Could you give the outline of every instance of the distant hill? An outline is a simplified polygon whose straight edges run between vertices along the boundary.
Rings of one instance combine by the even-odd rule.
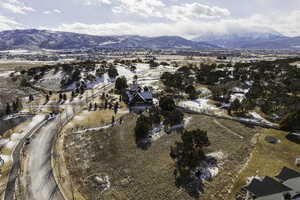
[[[96,48],[155,48],[159,49],[168,48],[200,49],[210,49],[219,48],[218,46],[214,45],[204,42],[200,42],[188,40],[181,37],[173,36],[152,37],[130,36],[98,36],[74,33],[66,32],[59,32],[43,30],[30,29],[28,30],[18,30],[6,31],[0,32],[0,50],[21,49],[53,49],[57,50],[64,49]]]
[[[199,37],[195,38],[194,41],[202,42],[206,42],[215,45],[225,48],[229,48],[250,49],[300,49],[300,37],[288,37],[276,32],[263,32],[265,33],[257,32],[247,32],[245,33],[235,34],[231,34],[217,35],[212,33]]]

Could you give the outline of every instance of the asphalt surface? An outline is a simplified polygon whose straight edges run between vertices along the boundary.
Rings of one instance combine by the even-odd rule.
[[[67,117],[70,117],[76,105],[68,104],[70,105],[61,105],[64,107],[65,111],[49,121],[45,124],[37,129],[32,129],[33,137],[32,135],[30,144],[25,145],[24,150],[27,156],[28,160],[22,168],[26,170],[25,178],[25,200],[64,200],[63,196],[55,180],[51,163],[52,151],[52,147],[56,141],[56,137],[60,130],[60,126],[67,121]],[[20,167],[20,155],[26,139],[22,139],[18,144],[13,154],[13,166],[10,171],[9,179],[7,185],[4,200],[14,200],[16,181],[17,180]],[[111,84],[106,86],[98,88],[95,92],[94,97],[96,97],[104,91],[108,91],[115,86]],[[89,97],[89,101],[94,98]]]
[[[54,178],[51,162],[51,153],[52,147],[56,140],[55,141],[60,126],[63,121],[66,121],[67,117],[66,112],[63,112],[62,114],[51,120],[37,132],[36,132],[29,145],[25,148],[27,154],[28,160],[24,166],[27,172],[26,177],[26,183],[27,187],[26,194],[26,199],[31,200],[64,200],[61,192]]]
[[[18,144],[14,150],[12,155],[13,159],[13,163],[9,173],[8,182],[6,186],[4,198],[4,200],[12,200],[14,199],[16,180],[17,180],[20,168],[20,154],[22,149],[25,142],[25,138],[23,138]],[[36,132],[41,125],[41,124],[45,123],[45,121],[42,121],[29,131],[28,135],[32,134],[35,130]]]

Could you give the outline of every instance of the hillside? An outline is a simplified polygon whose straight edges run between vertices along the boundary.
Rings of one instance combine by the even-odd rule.
[[[233,34],[224,34],[218,35],[213,33],[201,36],[194,39],[194,41],[202,42],[206,42],[215,45],[225,48],[229,48],[250,49],[300,49],[300,37],[288,37],[276,32],[268,32],[264,33],[254,32],[245,32],[247,33]]]
[[[207,49],[218,48],[217,46],[213,45],[203,42],[198,42],[187,40],[181,37],[173,36],[152,37],[130,36],[98,36],[65,32],[58,32],[43,30],[30,29],[28,30],[18,30],[6,31],[0,32],[0,50],[19,49],[17,48],[28,49],[69,49],[92,48],[155,48],[159,49],[166,48],[174,48],[197,49]]]

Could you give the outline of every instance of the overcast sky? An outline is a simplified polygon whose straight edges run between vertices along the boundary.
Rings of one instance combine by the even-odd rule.
[[[75,32],[99,35],[115,35],[134,34],[148,36],[171,35],[176,35],[191,38],[209,33],[210,34],[239,33],[252,31],[263,32],[278,32],[290,36],[300,36],[300,0],[0,0],[0,31],[2,30],[35,28]]]

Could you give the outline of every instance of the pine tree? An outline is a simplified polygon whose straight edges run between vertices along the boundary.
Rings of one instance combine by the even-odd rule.
[[[18,110],[18,106],[17,101],[14,101],[12,105],[12,110],[13,112],[17,112]]]
[[[61,101],[63,97],[61,93],[59,93],[59,103]]]
[[[34,99],[33,95],[31,93],[29,96],[29,102],[32,102]]]
[[[108,101],[105,99],[104,109],[107,109],[108,105]]]
[[[89,111],[93,110],[92,109],[92,103],[90,103],[89,106]]]
[[[63,100],[66,101],[67,99],[67,95],[65,94],[63,94]]]
[[[119,105],[118,102],[114,105],[114,113],[117,114]]]
[[[113,126],[115,122],[115,117],[113,115],[112,117],[112,122]]]
[[[11,104],[7,103],[6,108],[6,113],[7,115],[11,113],[11,110],[10,105]]]

